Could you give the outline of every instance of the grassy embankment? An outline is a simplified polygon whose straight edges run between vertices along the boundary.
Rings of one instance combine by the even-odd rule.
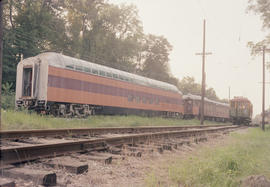
[[[2,111],[2,129],[5,130],[31,129],[36,129],[59,128],[75,128],[98,127],[121,127],[128,126],[126,127],[147,126],[162,126],[185,125],[199,125],[199,120],[194,119],[192,120],[168,119],[163,118],[159,117],[154,117],[148,118],[150,117],[130,116],[91,116],[85,119],[80,119],[72,118],[74,119],[55,118],[52,116],[42,116],[35,113],[28,114],[26,111],[18,112],[11,110]],[[212,124],[217,124],[217,122],[205,121],[205,124],[209,125]],[[219,124],[224,124],[223,122]]]
[[[182,158],[179,157],[170,159],[170,162],[163,163],[161,170],[165,175],[155,171],[150,172],[146,178],[147,186],[214,186],[212,187],[221,186],[239,186],[241,182],[240,181],[251,175],[264,175],[270,180],[270,128],[269,125],[265,133],[258,128],[248,129],[248,132],[239,134],[234,133],[229,137],[229,141],[222,145],[215,147],[205,146],[194,153],[190,153]]]

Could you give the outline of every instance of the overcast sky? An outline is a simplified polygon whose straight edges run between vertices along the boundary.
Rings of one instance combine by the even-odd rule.
[[[250,99],[254,106],[254,114],[261,113],[262,95],[262,86],[260,82],[262,81],[262,56],[254,57],[250,56],[250,50],[247,46],[248,41],[261,41],[267,33],[262,31],[262,22],[259,16],[252,13],[245,13],[248,5],[248,0],[110,0],[110,2],[119,4],[120,3],[135,4],[139,11],[139,17],[142,22],[145,33],[148,33],[165,36],[173,46],[173,50],[170,56],[170,67],[173,75],[181,80],[185,76],[191,76],[195,77],[196,82],[201,83],[201,57],[194,54],[202,51],[202,41],[203,19],[206,18],[206,51],[214,53],[206,58],[206,83],[208,87],[213,87],[219,98],[228,98],[228,88],[231,87],[231,98],[234,96],[244,96]],[[266,107],[269,108],[270,87],[270,83],[266,87]],[[268,70],[266,73],[266,81],[270,81],[270,75]],[[270,54],[265,57],[268,62]]]

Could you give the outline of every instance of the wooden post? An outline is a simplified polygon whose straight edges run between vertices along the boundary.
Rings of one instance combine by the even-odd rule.
[[[256,52],[261,52],[261,51],[263,52],[262,57],[263,58],[262,61],[262,85],[263,83],[262,90],[262,126],[261,124],[263,132],[265,129],[265,54],[266,52],[270,52],[270,49],[267,49],[264,45],[263,48],[256,50]]]
[[[262,77],[263,81],[262,96],[262,129],[264,132],[265,128],[265,45],[263,48],[263,65],[262,63],[263,71],[263,79]]]
[[[2,127],[1,122],[2,121],[1,114],[2,104],[1,104],[2,88],[2,67],[3,45],[3,0],[0,0],[0,132]]]
[[[202,53],[196,53],[196,55],[201,55],[202,57],[202,76],[201,93],[201,97],[200,114],[200,124],[203,125],[204,121],[204,105],[205,89],[205,56],[208,55],[213,54],[211,53],[206,53],[205,50],[205,30],[206,22],[204,19],[203,24],[203,49]]]

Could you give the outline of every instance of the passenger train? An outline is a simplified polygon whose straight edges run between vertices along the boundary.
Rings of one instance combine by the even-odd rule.
[[[225,122],[229,121],[229,104],[218,102],[205,98],[204,101],[204,118],[208,120],[211,120]],[[183,95],[184,113],[184,118],[200,118],[200,110],[201,96],[191,95],[193,94]]]
[[[82,117],[96,113],[105,114],[137,114],[152,115],[171,116],[175,117],[183,115],[182,93],[173,85],[126,72],[74,58],[56,53],[51,52],[40,54],[36,56],[25,59],[20,62],[17,67],[16,94],[16,107],[25,107],[31,110],[34,110],[40,113],[52,114],[56,116],[63,116],[67,117],[76,116]]]
[[[134,114],[150,116],[161,116],[181,118],[189,118],[200,117],[200,96],[193,95],[189,94],[184,96],[174,85],[133,74],[127,72],[63,55],[58,53],[48,52],[22,60],[17,66],[16,95],[16,107],[21,108],[23,107],[44,114],[51,114],[55,116],[70,117],[76,116],[81,117],[97,114],[126,114]],[[214,101],[206,98],[204,108],[206,119],[227,122],[230,118],[230,105]]]

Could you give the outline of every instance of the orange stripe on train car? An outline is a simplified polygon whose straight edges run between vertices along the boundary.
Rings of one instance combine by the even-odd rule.
[[[158,104],[160,105],[152,104],[136,103],[136,101],[130,102],[126,98],[122,97],[108,95],[98,94],[88,92],[84,92],[75,90],[69,90],[61,88],[58,88],[48,87],[48,101],[61,102],[73,103],[86,104],[90,104],[104,106],[109,106],[126,108],[143,109],[145,110],[164,111],[178,112],[181,113],[182,111],[182,107],[180,106],[170,104],[162,103]]]

